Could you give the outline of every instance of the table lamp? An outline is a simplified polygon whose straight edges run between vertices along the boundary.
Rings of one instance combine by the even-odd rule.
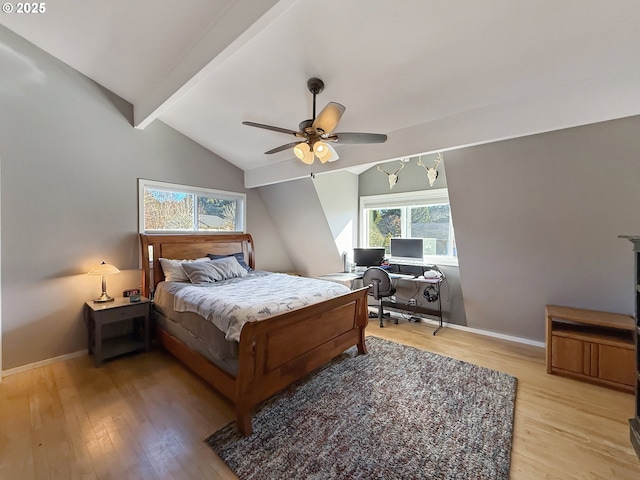
[[[109,296],[106,292],[106,276],[108,275],[120,273],[120,270],[113,265],[107,264],[103,261],[102,263],[92,268],[88,273],[90,275],[102,275],[102,292],[101,296],[93,300],[95,304],[96,303],[100,303],[109,302],[114,300],[114,298]]]

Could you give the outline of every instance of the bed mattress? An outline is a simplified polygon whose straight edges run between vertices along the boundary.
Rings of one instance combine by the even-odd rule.
[[[179,340],[193,350],[199,353],[225,371],[235,376],[237,372],[238,342],[226,340],[223,332],[219,330],[216,326],[199,315],[191,312],[178,312],[173,309],[174,301],[174,295],[163,288],[158,288],[154,297],[154,304],[156,325]]]

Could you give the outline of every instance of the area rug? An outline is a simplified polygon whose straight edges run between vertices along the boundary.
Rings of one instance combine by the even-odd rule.
[[[374,337],[367,337],[368,355],[359,355],[353,347],[321,369],[269,400],[253,416],[253,435],[243,438],[233,422],[204,440],[240,479],[323,479],[508,479],[517,379],[503,373]]]

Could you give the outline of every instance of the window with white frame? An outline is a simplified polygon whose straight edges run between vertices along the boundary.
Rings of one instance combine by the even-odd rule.
[[[139,206],[140,232],[154,233],[187,232],[245,232],[245,222],[246,196],[245,194],[139,179]]]
[[[360,198],[360,216],[361,220],[360,241],[362,247],[385,247],[388,256],[390,253],[390,238],[422,238],[424,262],[429,263],[457,265],[457,254],[447,188],[417,192],[364,196]]]

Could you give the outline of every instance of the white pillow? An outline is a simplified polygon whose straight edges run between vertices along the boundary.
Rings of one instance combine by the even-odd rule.
[[[189,278],[181,264],[184,263],[210,261],[209,257],[204,257],[193,260],[188,260],[184,259],[180,260],[161,258],[159,260],[165,277],[165,281],[180,282],[190,282]]]

